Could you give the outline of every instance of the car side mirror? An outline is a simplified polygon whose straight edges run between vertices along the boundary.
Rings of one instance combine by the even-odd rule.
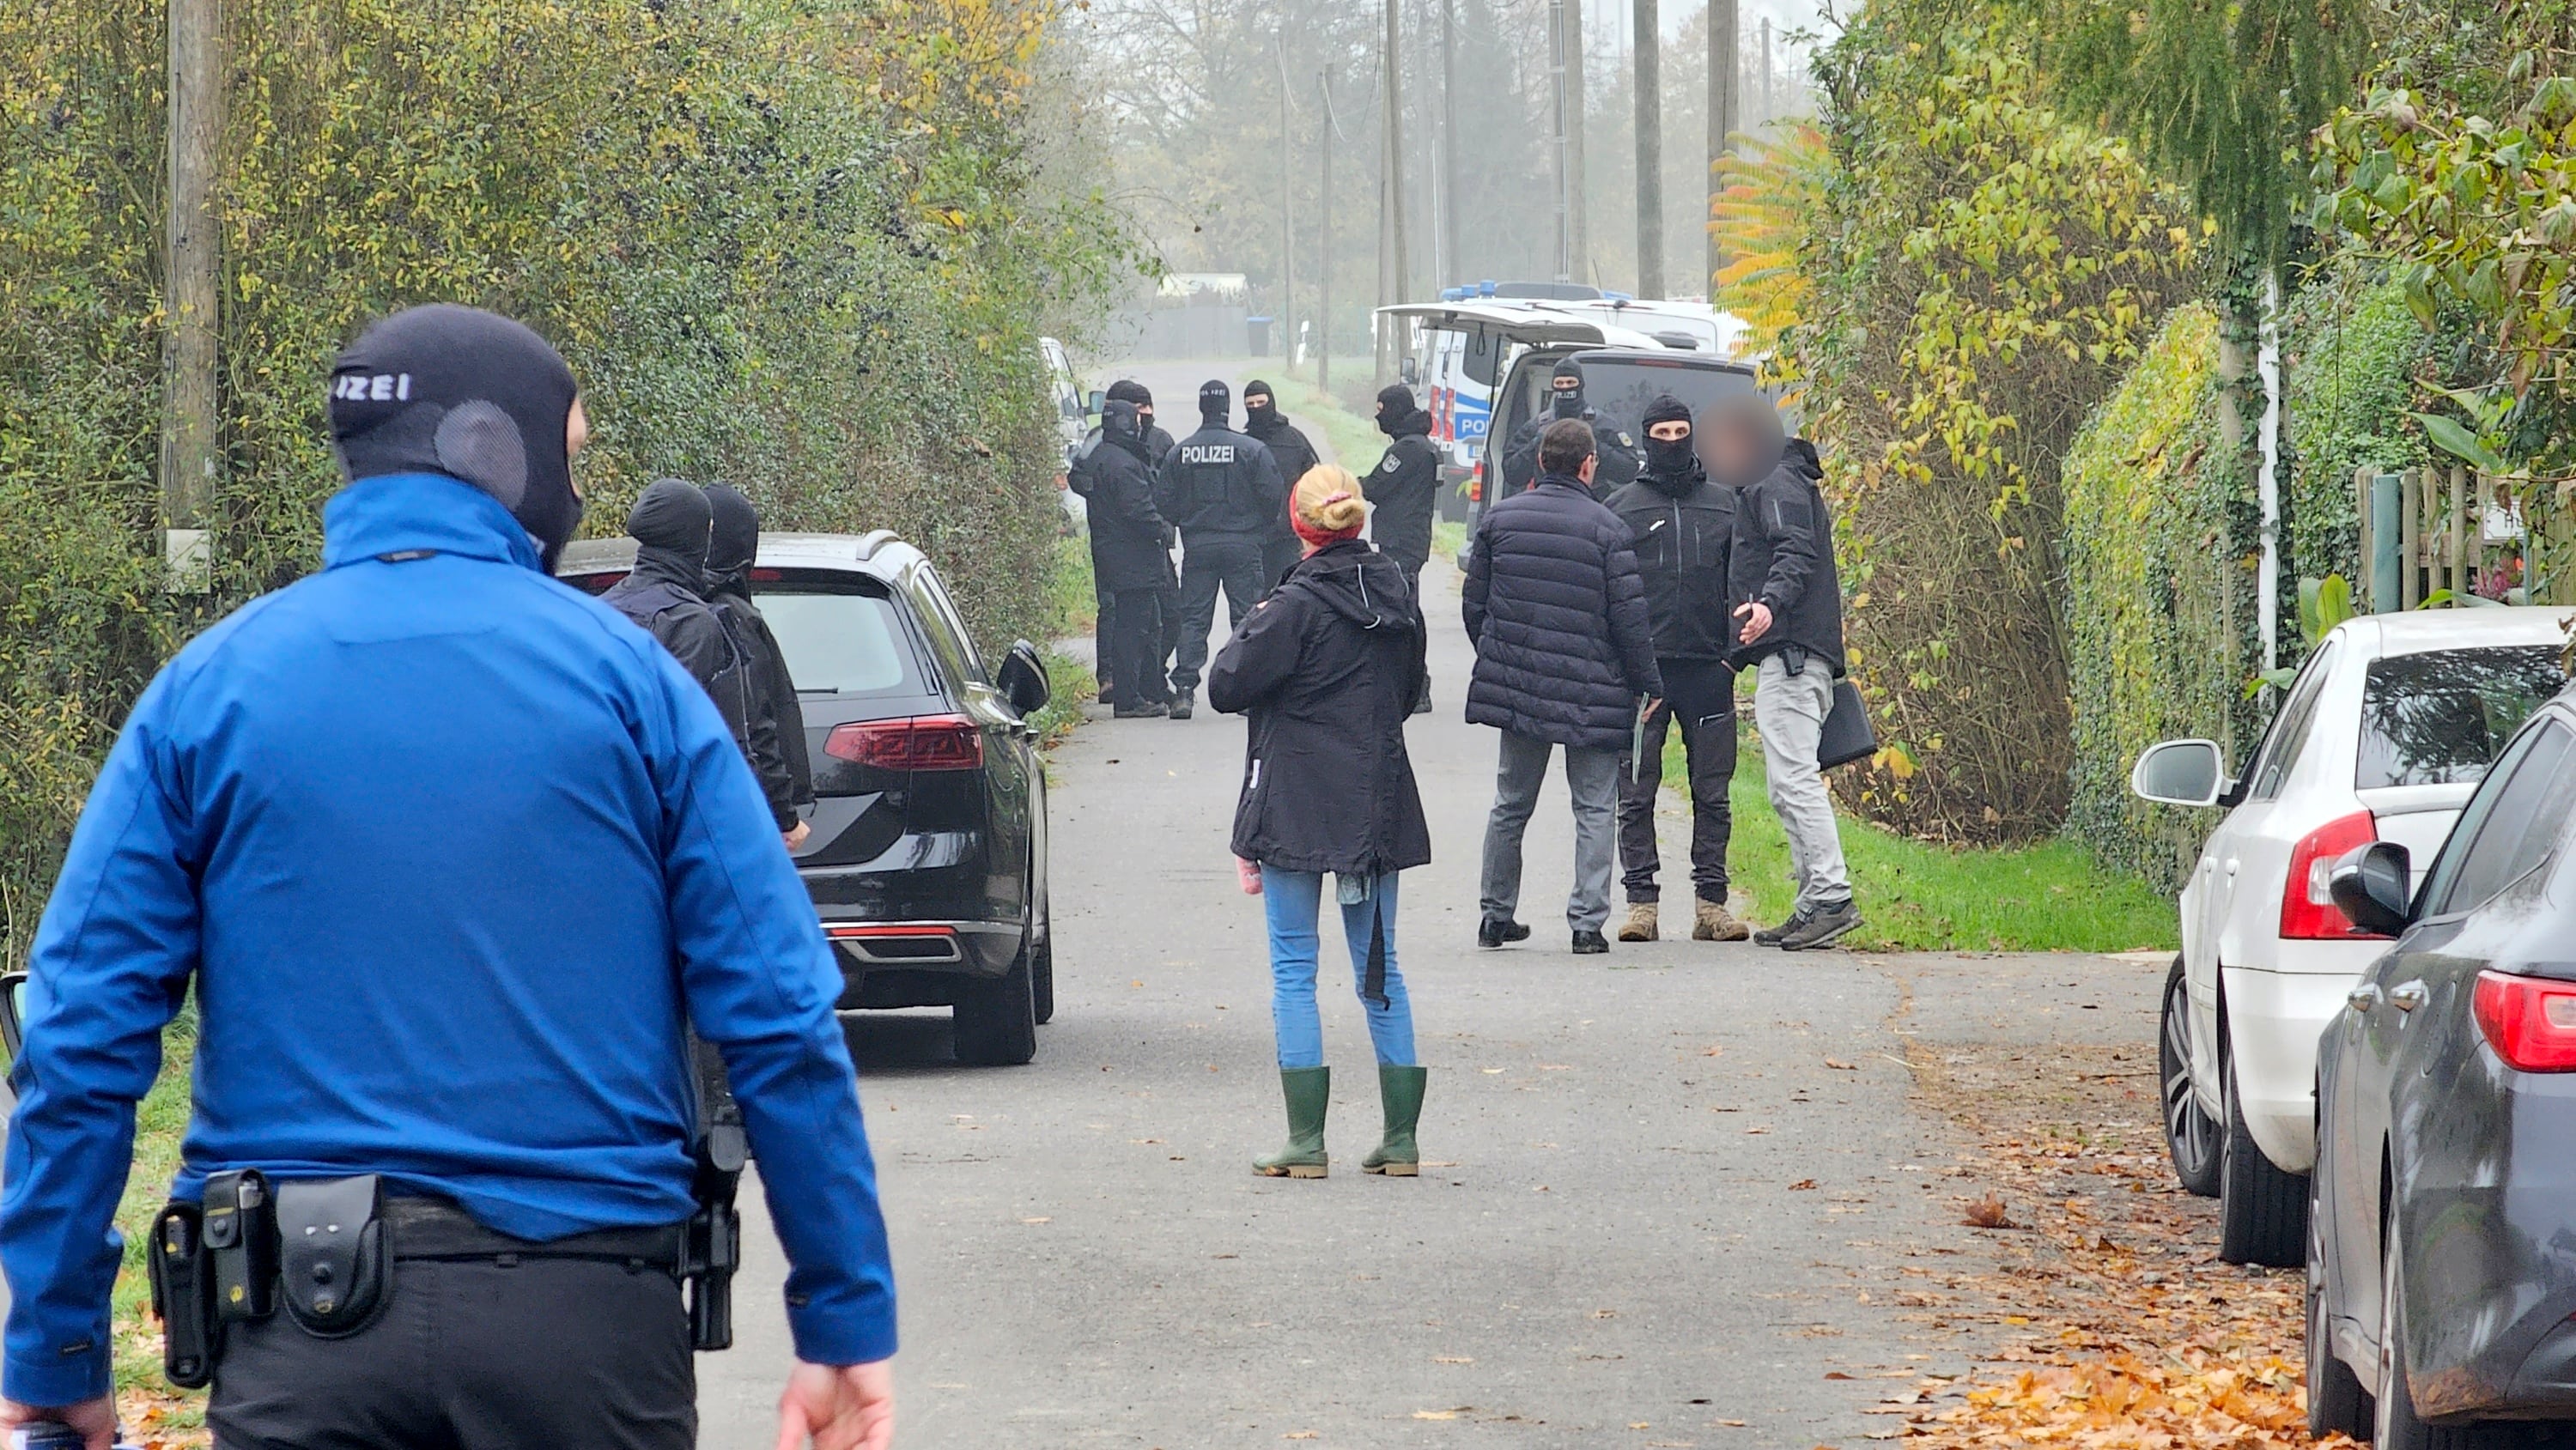
[[[2352,850],[2335,861],[2329,876],[2329,891],[2336,906],[2360,933],[2391,938],[2402,933],[2413,921],[2410,854],[2402,844],[2380,840]]]
[[[2157,743],[2141,754],[2131,772],[2130,788],[2139,798],[2152,802],[2189,807],[2206,807],[2218,803],[2227,788],[2223,753],[2215,741],[2204,739],[2184,739]]]
[[[1033,645],[1024,639],[1013,644],[1001,664],[998,674],[1000,691],[1013,710],[1024,718],[1044,708],[1051,700],[1051,684],[1044,664]]]
[[[1095,389],[1089,391],[1084,397],[1083,408],[1086,415],[1097,416],[1102,412],[1104,401],[1104,394],[1101,390]]]
[[[0,1049],[5,1049],[5,1062],[0,1062],[0,1071],[14,1066],[21,1049],[28,980],[27,972],[18,971],[0,975]]]

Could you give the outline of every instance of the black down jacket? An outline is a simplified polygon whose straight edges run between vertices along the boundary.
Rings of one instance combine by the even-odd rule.
[[[1430,554],[1439,483],[1439,454],[1428,438],[1432,422],[1427,412],[1415,406],[1407,415],[1383,424],[1392,441],[1374,470],[1364,479],[1363,490],[1373,509],[1371,529],[1376,545],[1410,571],[1420,571]]]
[[[1154,480],[1147,458],[1150,445],[1138,431],[1134,404],[1111,399],[1104,404],[1106,434],[1101,445],[1080,463],[1088,486],[1088,517],[1098,586],[1113,592],[1163,587],[1173,581],[1166,523],[1154,507]]]
[[[1725,663],[1733,657],[1735,622],[1730,618],[1729,561],[1738,500],[1736,490],[1710,482],[1696,461],[1687,476],[1644,475],[1612,495],[1606,504],[1629,528],[1644,586],[1658,658]]]
[[[1760,483],[1744,490],[1739,500],[1730,557],[1730,593],[1735,603],[1760,602],[1770,607],[1775,619],[1766,635],[1735,648],[1739,668],[1752,668],[1763,658],[1793,644],[1827,663],[1835,677],[1845,673],[1842,603],[1835,561],[1831,518],[1820,491],[1821,466],[1812,443],[1793,438],[1784,461]]]
[[[1176,446],[1158,465],[1153,499],[1162,517],[1179,529],[1184,539],[1212,536],[1237,536],[1257,541],[1272,535],[1287,508],[1288,486],[1268,449],[1256,439],[1211,421]]]
[[[1478,526],[1463,587],[1464,624],[1478,654],[1467,696],[1466,720],[1563,745],[1617,751],[1629,749],[1640,695],[1663,695],[1643,588],[1628,528],[1574,478],[1544,474],[1530,490],[1490,505]]]
[[[1427,631],[1399,568],[1370,545],[1351,539],[1328,545],[1302,561],[1218,654],[1207,676],[1208,698],[1216,710],[1250,715],[1246,770],[1232,840],[1235,856],[1286,870],[1377,875],[1423,865],[1431,859],[1428,830],[1402,731],[1425,686]]]

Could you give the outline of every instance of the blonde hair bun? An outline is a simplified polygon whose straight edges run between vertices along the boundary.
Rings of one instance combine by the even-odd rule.
[[[1359,481],[1347,470],[1332,464],[1317,464],[1295,483],[1291,505],[1297,517],[1311,528],[1324,533],[1343,533],[1358,529],[1366,520],[1367,507]]]

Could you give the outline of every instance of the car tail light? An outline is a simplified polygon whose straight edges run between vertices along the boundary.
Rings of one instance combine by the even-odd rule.
[[[2529,978],[2485,970],[2477,978],[2473,1000],[2474,1017],[2490,1045],[2509,1066],[2525,1072],[2576,1072],[2576,982]]]
[[[1474,465],[1467,496],[1471,503],[1483,502],[1484,490],[1485,462],[1481,459]]]
[[[2331,821],[2302,838],[2292,849],[2280,915],[2279,936],[2286,940],[2346,940],[2373,936],[2357,930],[2333,903],[2329,884],[2334,864],[2344,853],[2377,840],[2374,818],[2365,810]]]
[[[921,771],[979,769],[983,763],[982,732],[972,721],[957,714],[842,723],[827,736],[824,752],[835,759],[892,770]]]
[[[754,583],[779,582],[785,578],[783,569],[756,567],[748,570],[748,579]]]

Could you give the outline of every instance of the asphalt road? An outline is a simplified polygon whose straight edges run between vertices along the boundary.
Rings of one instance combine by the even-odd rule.
[[[1866,958],[1667,941],[1578,960],[1565,952],[1571,833],[1560,777],[1531,826],[1522,947],[1477,952],[1475,865],[1496,751],[1493,734],[1458,717],[1467,656],[1448,568],[1430,570],[1435,712],[1410,727],[1438,859],[1405,879],[1399,948],[1431,1077],[1420,1180],[1378,1180],[1356,1170],[1378,1127],[1371,1053],[1328,926],[1323,1002],[1335,1093],[1329,1180],[1260,1180],[1247,1161],[1282,1137],[1259,903],[1240,894],[1226,846],[1243,743],[1239,720],[1090,722],[1059,750],[1053,804],[1059,1012],[1031,1066],[996,1071],[955,1067],[943,1013],[869,1014],[851,1025],[897,1256],[904,1338],[899,1443],[912,1447],[1638,1446],[1781,1447],[1852,1444],[1897,1422],[1859,1413],[1906,1371],[1959,1371],[1981,1341],[1893,1311],[1890,1291],[1908,1268],[1975,1269],[1986,1248],[1959,1226],[1954,1134],[1909,1101],[1908,1033],[2013,1041],[2151,1040],[2156,967],[2097,959]],[[700,1360],[707,1446],[767,1446],[787,1350],[777,1299],[784,1266],[756,1208],[738,1298],[740,1348]],[[1681,828],[1667,819],[1667,882]]]

